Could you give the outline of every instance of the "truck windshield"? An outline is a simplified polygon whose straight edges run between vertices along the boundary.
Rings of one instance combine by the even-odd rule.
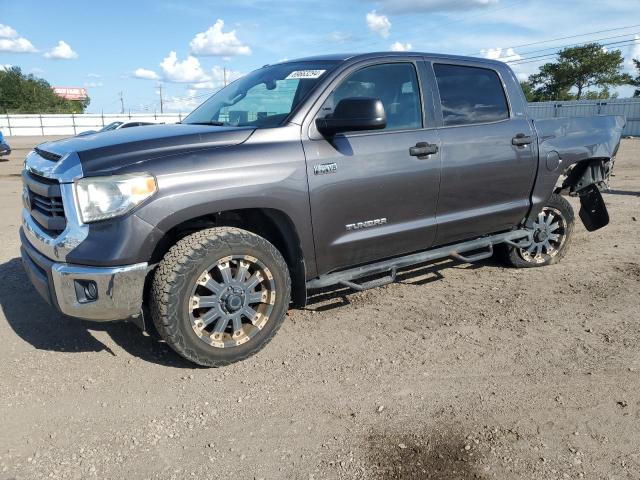
[[[305,61],[283,63],[264,67],[254,71],[225,87],[207,100],[182,121],[187,124],[204,124],[224,126],[253,126],[262,128],[279,126],[310,92],[324,75],[336,66],[337,61]]]

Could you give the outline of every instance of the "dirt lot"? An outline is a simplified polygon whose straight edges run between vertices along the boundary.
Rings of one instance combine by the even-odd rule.
[[[613,221],[606,229],[589,234],[578,224],[572,247],[562,264],[541,269],[514,270],[491,261],[472,266],[443,262],[403,274],[398,283],[365,293],[339,292],[317,296],[305,311],[293,311],[272,343],[254,358],[222,369],[192,368],[154,337],[143,336],[129,323],[95,324],[62,317],[41,301],[23,273],[18,257],[19,176],[21,156],[0,164],[0,307],[0,479],[99,478],[378,479],[423,478],[456,479],[639,479],[640,470],[640,140],[623,141],[610,193],[605,196]]]

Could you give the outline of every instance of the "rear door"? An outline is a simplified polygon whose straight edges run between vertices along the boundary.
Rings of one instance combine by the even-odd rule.
[[[482,63],[474,64],[443,61],[432,61],[433,72],[437,86],[436,108],[440,123],[439,134],[441,142],[442,175],[437,213],[438,231],[435,243],[439,245],[509,229],[520,222],[527,213],[530,203],[529,199],[537,164],[534,153],[534,133],[521,105],[521,98],[508,98],[505,80],[514,82],[514,78],[502,78],[510,74],[509,69],[493,68],[492,64]]]
[[[395,57],[356,65],[344,71],[322,95],[306,121],[308,136],[302,139],[306,157],[312,219],[319,274],[342,268],[427,248],[432,245],[436,235],[435,213],[440,177],[440,153],[419,157],[411,155],[410,148],[421,142],[439,146],[438,133],[434,127],[432,91],[423,91],[419,82],[427,70],[419,58]],[[324,138],[315,128],[315,119],[330,114],[339,100],[348,97],[377,97],[383,102],[387,118],[387,127],[383,130],[339,134],[331,138]],[[427,115],[422,110],[427,103]]]

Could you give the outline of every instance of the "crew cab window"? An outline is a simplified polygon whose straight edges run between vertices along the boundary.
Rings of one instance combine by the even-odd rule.
[[[387,119],[387,125],[385,130],[401,130],[422,128],[422,111],[417,74],[412,63],[393,63],[366,67],[353,73],[342,82],[329,96],[322,107],[318,117],[324,118],[331,115],[338,102],[344,98],[361,97],[368,97],[377,98],[382,101]]]
[[[443,122],[445,126],[493,122],[509,118],[509,111],[503,87],[499,77],[494,70],[482,68],[442,64],[435,64],[434,68],[442,106]]]

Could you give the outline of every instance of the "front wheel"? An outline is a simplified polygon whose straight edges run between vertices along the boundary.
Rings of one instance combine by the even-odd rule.
[[[221,227],[199,231],[182,239],[170,249],[156,269],[151,290],[150,307],[155,326],[163,339],[179,354],[192,362],[205,366],[222,366],[244,359],[260,350],[275,334],[283,322],[289,304],[291,284],[287,265],[278,250],[264,238],[239,228]]]
[[[533,242],[527,247],[520,248],[513,246],[507,246],[506,257],[507,263],[518,268],[523,268],[545,266],[559,262],[565,255],[571,239],[575,222],[573,209],[565,198],[557,194],[552,194],[547,204],[538,215],[533,225]]]

